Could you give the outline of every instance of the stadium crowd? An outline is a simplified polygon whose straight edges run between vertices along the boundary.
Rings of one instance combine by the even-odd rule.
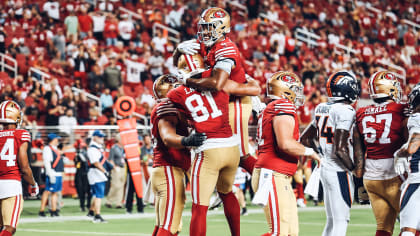
[[[420,76],[419,32],[409,25],[404,23],[403,18],[419,23],[420,19],[419,6],[409,1],[394,1],[392,5],[381,1],[369,3],[345,1],[245,1],[248,13],[228,1],[215,1],[208,3],[204,1],[112,1],[100,1],[95,5],[83,0],[66,1],[25,0],[21,1],[8,0],[0,4],[0,51],[15,58],[18,63],[18,76],[1,72],[1,100],[14,99],[24,108],[24,123],[55,125],[77,124],[115,124],[115,119],[111,108],[115,99],[124,94],[136,98],[138,114],[149,115],[154,104],[151,94],[152,81],[164,73],[174,72],[171,57],[176,44],[168,37],[170,33],[166,29],[153,27],[156,22],[180,31],[179,40],[195,38],[196,24],[200,10],[211,4],[223,6],[232,16],[232,30],[229,36],[237,43],[245,61],[247,73],[261,82],[264,94],[265,82],[276,70],[295,71],[304,81],[308,104],[325,94],[324,84],[328,74],[337,69],[345,69],[353,71],[362,84],[362,97],[367,97],[367,82],[370,75],[384,65],[380,61],[401,66],[406,70],[406,80],[408,84],[416,84]],[[316,47],[297,41],[294,36],[297,28],[303,28],[320,36]],[[97,102],[87,99],[84,93],[74,92],[72,86],[86,91],[100,98],[101,106],[97,110]],[[335,47],[336,42],[351,48],[357,53],[347,53]],[[31,66],[49,75],[33,72],[28,76],[28,70]],[[369,10],[371,6],[381,10],[376,12]],[[259,17],[260,13],[266,14],[266,18]]]

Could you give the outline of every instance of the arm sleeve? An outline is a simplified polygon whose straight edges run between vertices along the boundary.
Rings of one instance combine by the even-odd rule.
[[[348,131],[350,130],[355,120],[355,117],[356,113],[352,106],[347,105],[349,106],[338,107],[341,109],[335,109],[334,111],[336,115],[336,129],[342,129]]]
[[[231,73],[233,66],[234,68],[235,63],[233,59],[228,58],[224,58],[217,61],[214,67],[214,69],[221,69],[229,74]]]

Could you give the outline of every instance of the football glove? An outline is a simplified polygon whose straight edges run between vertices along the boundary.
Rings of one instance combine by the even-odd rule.
[[[365,188],[363,187],[365,186],[361,186],[359,187],[358,188],[358,198],[359,202],[361,205],[365,205],[370,203],[368,194]]]
[[[252,106],[252,110],[254,111],[258,114],[260,114],[261,111],[265,109],[266,105],[265,103],[261,102],[260,98],[258,97],[260,96],[251,96]]]
[[[186,81],[189,77],[190,79],[190,73],[187,73],[182,70],[178,70],[178,73],[176,74],[172,74],[177,80],[180,83],[184,85],[186,85],[187,81]]]
[[[35,185],[30,185],[29,188],[29,192],[32,197],[37,196],[39,192],[39,188],[37,183],[35,181]]]
[[[180,53],[184,54],[191,55],[197,54],[199,49],[200,49],[200,45],[197,41],[196,39],[191,39],[193,40],[188,40],[180,43],[179,45],[178,43],[177,49]]]
[[[181,144],[184,146],[193,146],[191,147],[197,146],[201,146],[206,139],[207,138],[205,134],[206,133],[194,133],[192,134],[191,134],[187,137],[183,137],[181,141]]]
[[[397,157],[395,158],[394,159],[394,166],[395,172],[399,175],[403,175],[404,173],[409,171],[409,166],[408,161],[406,157]]]

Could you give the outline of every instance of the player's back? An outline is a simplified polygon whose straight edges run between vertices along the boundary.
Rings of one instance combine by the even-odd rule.
[[[186,172],[190,167],[191,163],[190,152],[186,149],[177,149],[165,146],[160,136],[158,125],[160,119],[166,116],[178,116],[178,111],[171,102],[167,100],[159,103],[154,108],[151,113],[151,126],[152,124],[151,132],[154,148],[153,167],[164,166],[168,165],[178,167],[184,169]],[[183,136],[187,136],[188,134],[187,124],[180,124],[185,122],[180,121],[176,128],[176,133]]]
[[[334,134],[337,129],[341,129],[348,130],[352,134],[350,127],[351,127],[354,122],[355,116],[355,112],[354,108],[350,105],[343,103],[332,103],[328,102],[326,103],[322,103],[317,106],[315,110],[315,119],[316,125],[318,132],[318,139],[321,149],[323,156],[323,167],[336,171],[341,171],[346,170],[345,166],[342,163],[338,158],[335,153],[334,146]],[[350,156],[353,157],[352,146],[349,144]]]
[[[16,180],[21,181],[21,175],[19,167],[17,160],[19,149],[22,143],[26,142],[30,142],[31,139],[28,131],[21,129],[11,129],[7,130],[1,130],[0,133],[0,179]]]
[[[269,103],[260,115],[258,122],[258,159],[255,167],[260,168],[268,168],[284,174],[293,175],[297,168],[298,157],[289,155],[279,150],[274,132],[273,121],[274,117],[278,115],[290,115],[294,117],[295,122],[295,126],[289,128],[293,129],[293,135],[295,140],[299,140],[299,125],[295,105],[286,99],[279,99]]]
[[[403,144],[404,140],[403,138],[404,126],[403,122],[405,118],[403,111],[407,105],[393,102],[388,103],[376,104],[358,109],[356,120],[359,132],[364,136],[364,142],[366,147],[367,157],[369,159],[384,159],[393,158],[393,153]]]

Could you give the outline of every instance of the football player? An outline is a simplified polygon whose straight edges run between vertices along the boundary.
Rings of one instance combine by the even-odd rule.
[[[274,74],[267,82],[267,98],[273,99],[262,112],[259,117],[258,124],[258,157],[252,177],[252,186],[256,193],[253,202],[258,199],[259,203],[265,205],[264,210],[270,230],[270,232],[263,235],[278,235],[285,236],[289,235],[293,236],[298,235],[298,217],[296,200],[291,183],[291,179],[296,171],[298,162],[300,156],[307,156],[320,162],[320,158],[312,148],[308,148],[298,142],[299,136],[299,125],[296,110],[296,106],[302,105],[304,101],[303,86],[298,76],[290,72],[281,71]]]
[[[243,93],[247,91],[259,90],[258,84],[255,80],[245,84],[240,84],[229,79],[222,91],[198,91],[192,88],[185,86],[181,86],[170,91],[167,96],[174,105],[186,114],[196,132],[205,133],[208,139],[201,146],[196,149],[196,155],[192,167],[191,181],[193,202],[190,229],[190,235],[198,236],[206,234],[206,216],[209,204],[210,198],[215,187],[217,191],[224,204],[225,215],[228,221],[232,236],[240,235],[240,210],[238,201],[232,191],[232,187],[235,175],[239,162],[240,157],[237,138],[233,135],[232,130],[229,124],[229,92]],[[179,67],[180,71],[187,70],[193,73],[200,70],[199,66],[195,62],[200,60],[189,60],[189,69]],[[195,58],[201,58],[198,54]]]
[[[395,221],[399,211],[400,187],[402,181],[394,170],[394,166],[393,153],[405,142],[407,135],[406,125],[407,119],[403,112],[408,106],[399,103],[401,96],[401,89],[400,84],[394,74],[388,71],[381,71],[373,74],[370,78],[368,83],[369,87],[369,93],[375,104],[358,109],[356,116],[357,130],[363,141],[365,151],[361,153],[362,156],[366,155],[363,181],[369,197],[376,220],[377,224],[376,236],[388,236],[392,235]]]
[[[353,75],[345,71],[340,71],[332,74],[329,78],[326,85],[329,101],[318,105],[315,110],[315,118],[311,124],[304,132],[301,139],[304,144],[313,146],[311,141],[315,137],[319,144],[323,157],[320,175],[324,193],[324,198],[326,213],[326,223],[322,236],[330,236],[345,235],[350,217],[350,210],[352,202],[354,185],[351,171],[356,169],[360,174],[360,159],[353,162],[352,157],[353,148],[350,142],[356,112],[353,106],[358,98],[360,91],[357,81]]]
[[[0,133],[0,157],[0,208],[0,236],[10,236],[14,234],[17,227],[23,204],[21,177],[30,184],[30,191],[31,195],[36,195],[39,191],[38,186],[33,177],[31,169],[29,165],[27,153],[28,145],[32,139],[29,132],[23,129],[19,129],[22,113],[19,105],[13,101],[5,101],[0,104],[0,123],[2,126]]]
[[[189,79],[192,75],[183,74],[183,83],[191,87],[201,89],[222,90],[226,84],[226,81],[229,79],[241,84],[247,83],[243,60],[237,47],[226,35],[230,32],[230,16],[224,9],[213,7],[203,11],[198,22],[198,33],[197,31],[198,40],[191,40],[180,43],[174,53],[174,65],[178,62],[179,57],[183,54],[192,55],[198,52],[205,58],[205,62],[211,69],[211,75],[207,76],[200,74],[192,76],[195,78],[204,78],[199,80],[195,79]],[[248,121],[252,111],[252,107],[251,96],[256,96],[260,94],[260,90],[250,90],[240,94],[233,92],[231,93],[229,107],[229,122],[234,134],[237,134],[240,138],[239,148],[241,157],[240,166],[251,173],[257,159],[249,154],[248,135]]]
[[[152,187],[155,197],[156,225],[152,236],[167,236],[176,235],[181,229],[181,217],[184,207],[186,198],[185,193],[184,176],[190,168],[191,164],[190,152],[185,147],[191,147],[200,146],[205,139],[204,133],[193,133],[188,136],[188,129],[186,121],[172,104],[165,99],[167,94],[177,83],[176,79],[169,75],[163,75],[154,81],[153,92],[155,99],[160,102],[152,109],[151,120],[152,127],[151,132],[154,145],[153,169],[151,179]]]
[[[408,177],[405,183],[400,200],[400,220],[401,236],[417,236],[420,229],[420,204],[419,206],[420,198],[420,174],[419,170],[420,166],[420,149],[419,151],[420,143],[420,84],[417,84],[413,89],[409,95],[409,104],[412,111],[412,115],[408,119],[407,125],[410,137],[407,143],[395,153],[395,171],[401,175],[408,171]],[[409,160],[406,157],[411,156]]]

